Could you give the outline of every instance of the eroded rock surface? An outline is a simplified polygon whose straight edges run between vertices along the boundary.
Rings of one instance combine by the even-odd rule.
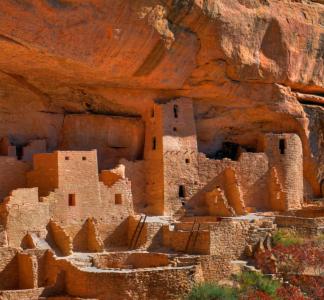
[[[308,235],[321,233],[323,229],[324,163],[324,0],[0,0],[0,166],[0,299],[50,299],[54,295],[62,295],[54,299],[179,299],[197,282],[222,280],[233,273],[232,262],[253,254],[257,247],[269,241],[277,225],[302,231]]]

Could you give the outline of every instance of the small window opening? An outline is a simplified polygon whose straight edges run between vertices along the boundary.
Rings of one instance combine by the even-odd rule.
[[[69,194],[68,197],[69,206],[75,206],[76,204],[76,195],[74,194]]]
[[[151,110],[151,117],[154,118],[155,114],[154,108],[152,109]]]
[[[280,154],[285,154],[286,146],[285,140],[284,139],[280,139],[279,144]]]
[[[179,188],[179,198],[185,198],[185,187],[182,185],[180,185]]]
[[[156,137],[153,137],[152,142],[152,149],[155,150],[156,150],[157,146],[157,144]]]
[[[66,155],[65,160],[69,160],[69,157],[67,156]]]
[[[115,204],[117,205],[121,205],[122,203],[122,194],[115,194]]]
[[[188,159],[185,159],[185,161],[188,165],[190,163],[190,159],[186,158]]]
[[[173,127],[173,131],[176,132],[177,130],[177,128],[175,127]]]
[[[85,161],[86,159],[86,157],[82,157],[82,160]]]
[[[178,118],[178,105],[174,105],[173,108],[174,114],[174,118]]]
[[[23,146],[16,146],[16,155],[18,160],[22,160],[23,156]]]

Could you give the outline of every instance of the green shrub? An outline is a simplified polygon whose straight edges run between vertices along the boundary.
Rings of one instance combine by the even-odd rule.
[[[275,298],[277,289],[281,287],[281,283],[278,281],[265,276],[260,273],[254,272],[242,272],[241,274],[237,276],[237,281],[239,282],[241,289],[241,293],[245,293],[251,289],[261,291],[265,293],[270,296]]]
[[[273,237],[273,241],[275,245],[278,245],[287,246],[303,244],[304,242],[303,238],[302,238],[295,233],[289,230],[285,229],[280,229],[278,230],[277,230]]]
[[[238,298],[238,294],[236,290],[236,289],[230,287],[222,286],[212,283],[203,283],[193,287],[193,288],[185,299],[190,300],[225,300],[223,299],[230,300],[237,300]]]

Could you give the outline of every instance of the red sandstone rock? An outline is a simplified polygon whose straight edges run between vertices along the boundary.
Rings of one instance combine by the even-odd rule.
[[[0,299],[34,299],[61,294],[57,299],[140,299],[179,299],[195,282],[219,280],[231,274],[231,261],[241,258],[248,248],[251,254],[258,243],[269,239],[277,224],[311,234],[320,232],[323,225],[323,211],[318,199],[324,195],[324,8],[322,0],[120,0],[1,0],[0,8]],[[247,213],[256,211],[280,214],[273,220]],[[176,255],[144,252],[163,249]],[[140,249],[140,253],[126,252],[128,248]],[[220,216],[237,217],[222,220]],[[183,252],[196,255],[182,256]]]

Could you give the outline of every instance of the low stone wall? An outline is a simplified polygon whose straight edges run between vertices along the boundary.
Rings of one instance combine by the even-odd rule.
[[[199,254],[210,254],[211,243],[210,238],[210,232],[207,230],[202,230],[198,232],[194,232],[191,237],[189,244],[188,243],[190,235],[190,231],[176,230],[170,230],[169,226],[163,226],[163,246],[171,249],[177,252],[185,252]]]
[[[141,252],[137,253],[122,252],[118,252],[114,253],[96,254],[93,259],[94,266],[101,269],[112,268],[122,268],[126,269],[139,268],[149,268],[156,267],[165,266],[169,265],[169,259],[167,254],[159,253],[151,253]]]
[[[253,248],[257,245],[260,240],[263,240],[274,231],[276,227],[274,226],[272,221],[267,219],[255,220],[225,219],[218,223],[210,226],[210,254],[229,259],[238,259],[244,257],[246,249],[249,246]]]
[[[297,232],[301,234],[310,235],[308,234],[316,235],[324,232],[324,217],[314,218],[308,218],[293,216],[284,215],[282,216],[276,216],[275,219],[275,223],[276,223],[278,227],[288,227]]]
[[[54,280],[57,274],[63,271],[65,275],[65,289],[67,294],[72,296],[84,298],[94,298],[100,300],[161,300],[159,299],[172,300],[181,299],[181,297],[189,291],[195,282],[194,274],[197,268],[193,267],[180,267],[176,268],[168,267],[163,267],[152,269],[106,271],[95,268],[79,269],[66,260],[56,260],[53,258],[48,261],[48,267],[53,273],[48,275]]]
[[[44,288],[37,288],[35,289],[13,290],[0,291],[0,300],[37,300],[41,299],[40,297],[42,294],[44,290]],[[47,298],[42,298],[45,299]]]
[[[197,262],[199,263],[198,267],[200,270],[199,274],[201,275],[200,280],[206,282],[217,282],[224,279],[229,278],[233,271],[233,268],[230,260],[224,258],[220,258],[219,256],[208,255],[206,256],[201,256],[199,257]]]

